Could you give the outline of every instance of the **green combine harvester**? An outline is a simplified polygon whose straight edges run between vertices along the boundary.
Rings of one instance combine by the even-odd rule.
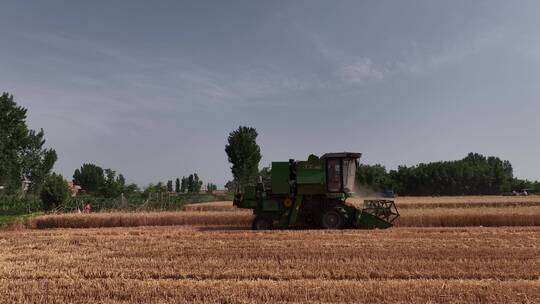
[[[297,227],[311,227],[329,229],[359,228],[364,229],[382,229],[391,227],[399,214],[393,200],[382,199],[372,200],[364,200],[364,205],[360,207],[347,203],[346,200],[354,195],[355,175],[361,153],[342,152],[325,154],[320,158],[314,155],[310,155],[307,161],[296,161],[292,159],[287,162],[272,162],[271,180],[267,185],[260,181],[254,186],[246,186],[243,191],[238,191],[232,204],[240,208],[253,209],[255,218],[251,227],[255,230],[267,230],[275,227],[283,229]]]

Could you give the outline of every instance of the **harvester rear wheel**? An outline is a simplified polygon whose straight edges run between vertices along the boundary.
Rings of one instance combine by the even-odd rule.
[[[344,228],[345,224],[345,220],[342,214],[338,211],[334,209],[330,209],[325,212],[322,215],[320,223],[321,223],[321,228],[326,229],[340,229]]]
[[[267,217],[257,216],[253,221],[252,225],[252,229],[255,230],[271,230],[273,225],[273,221]]]

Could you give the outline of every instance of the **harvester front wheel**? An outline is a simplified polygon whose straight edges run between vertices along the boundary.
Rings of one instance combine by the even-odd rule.
[[[252,227],[252,229],[255,230],[271,230],[273,225],[273,224],[272,220],[266,217],[258,216],[253,220]]]
[[[326,229],[340,229],[344,228],[345,224],[345,220],[342,214],[338,211],[334,209],[330,209],[325,212],[322,215],[320,223],[321,223],[321,228]]]

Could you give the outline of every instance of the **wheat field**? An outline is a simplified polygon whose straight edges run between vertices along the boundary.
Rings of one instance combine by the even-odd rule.
[[[236,228],[249,228],[253,219],[252,213],[248,211],[186,211],[184,212],[121,212],[86,214],[66,214],[39,216],[29,220],[29,227],[38,229],[57,228],[89,228],[112,227],[163,226],[171,226],[175,225],[186,226],[206,226]],[[400,211],[401,217],[394,223],[396,227],[471,227],[540,226],[540,207],[508,208],[489,208],[448,209],[406,209]]]
[[[234,209],[229,201],[188,206],[183,212],[164,212],[69,214],[49,215],[31,218],[27,225],[11,231],[0,231],[0,303],[383,303],[540,303],[540,208],[535,197],[462,197],[458,198],[399,198],[397,203],[402,215],[394,228],[383,230],[296,230],[250,231],[249,227],[253,216],[250,211]]]
[[[398,197],[394,199],[399,209],[412,209],[457,208],[471,208],[490,207],[494,208],[505,207],[527,207],[540,206],[540,195],[531,195],[529,196],[452,196],[430,197]],[[222,201],[220,202],[214,202],[191,204],[186,205],[185,209],[188,211],[230,211],[237,210],[230,201]],[[361,206],[364,199],[379,199],[376,197],[356,197],[346,200],[356,205]]]
[[[540,196],[460,196],[456,197],[400,197],[395,200],[401,215],[395,223],[396,227],[457,227],[480,226],[496,227],[503,226],[540,226]],[[249,211],[235,208],[230,201],[203,203],[187,205],[184,212],[148,212],[130,213],[120,212],[89,214],[70,214],[50,215],[33,218],[29,221],[29,226],[33,228],[81,228],[142,226],[197,225],[210,226],[249,227],[253,217]],[[352,204],[361,205],[363,200],[358,198],[349,200]]]
[[[10,231],[0,235],[0,303],[310,303],[314,302],[343,303],[539,303],[540,296],[540,228],[406,228],[370,231],[353,230],[335,231],[312,230],[255,232],[247,230],[216,230],[202,231],[186,226],[124,228],[31,230]]]

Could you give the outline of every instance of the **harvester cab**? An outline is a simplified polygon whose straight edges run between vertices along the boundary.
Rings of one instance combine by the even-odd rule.
[[[296,161],[291,159],[287,162],[272,162],[271,179],[267,186],[261,181],[253,185],[247,186],[236,194],[233,203],[237,207],[242,208],[253,209],[255,217],[252,226],[254,230],[264,230],[273,228],[314,227],[329,229],[358,228],[368,229],[381,228],[390,228],[399,214],[393,201],[385,199],[375,200],[364,200],[362,206],[358,206],[345,201],[350,198],[355,196],[355,179],[360,153],[343,152],[339,153],[327,153],[320,157],[311,154],[306,161]]]

